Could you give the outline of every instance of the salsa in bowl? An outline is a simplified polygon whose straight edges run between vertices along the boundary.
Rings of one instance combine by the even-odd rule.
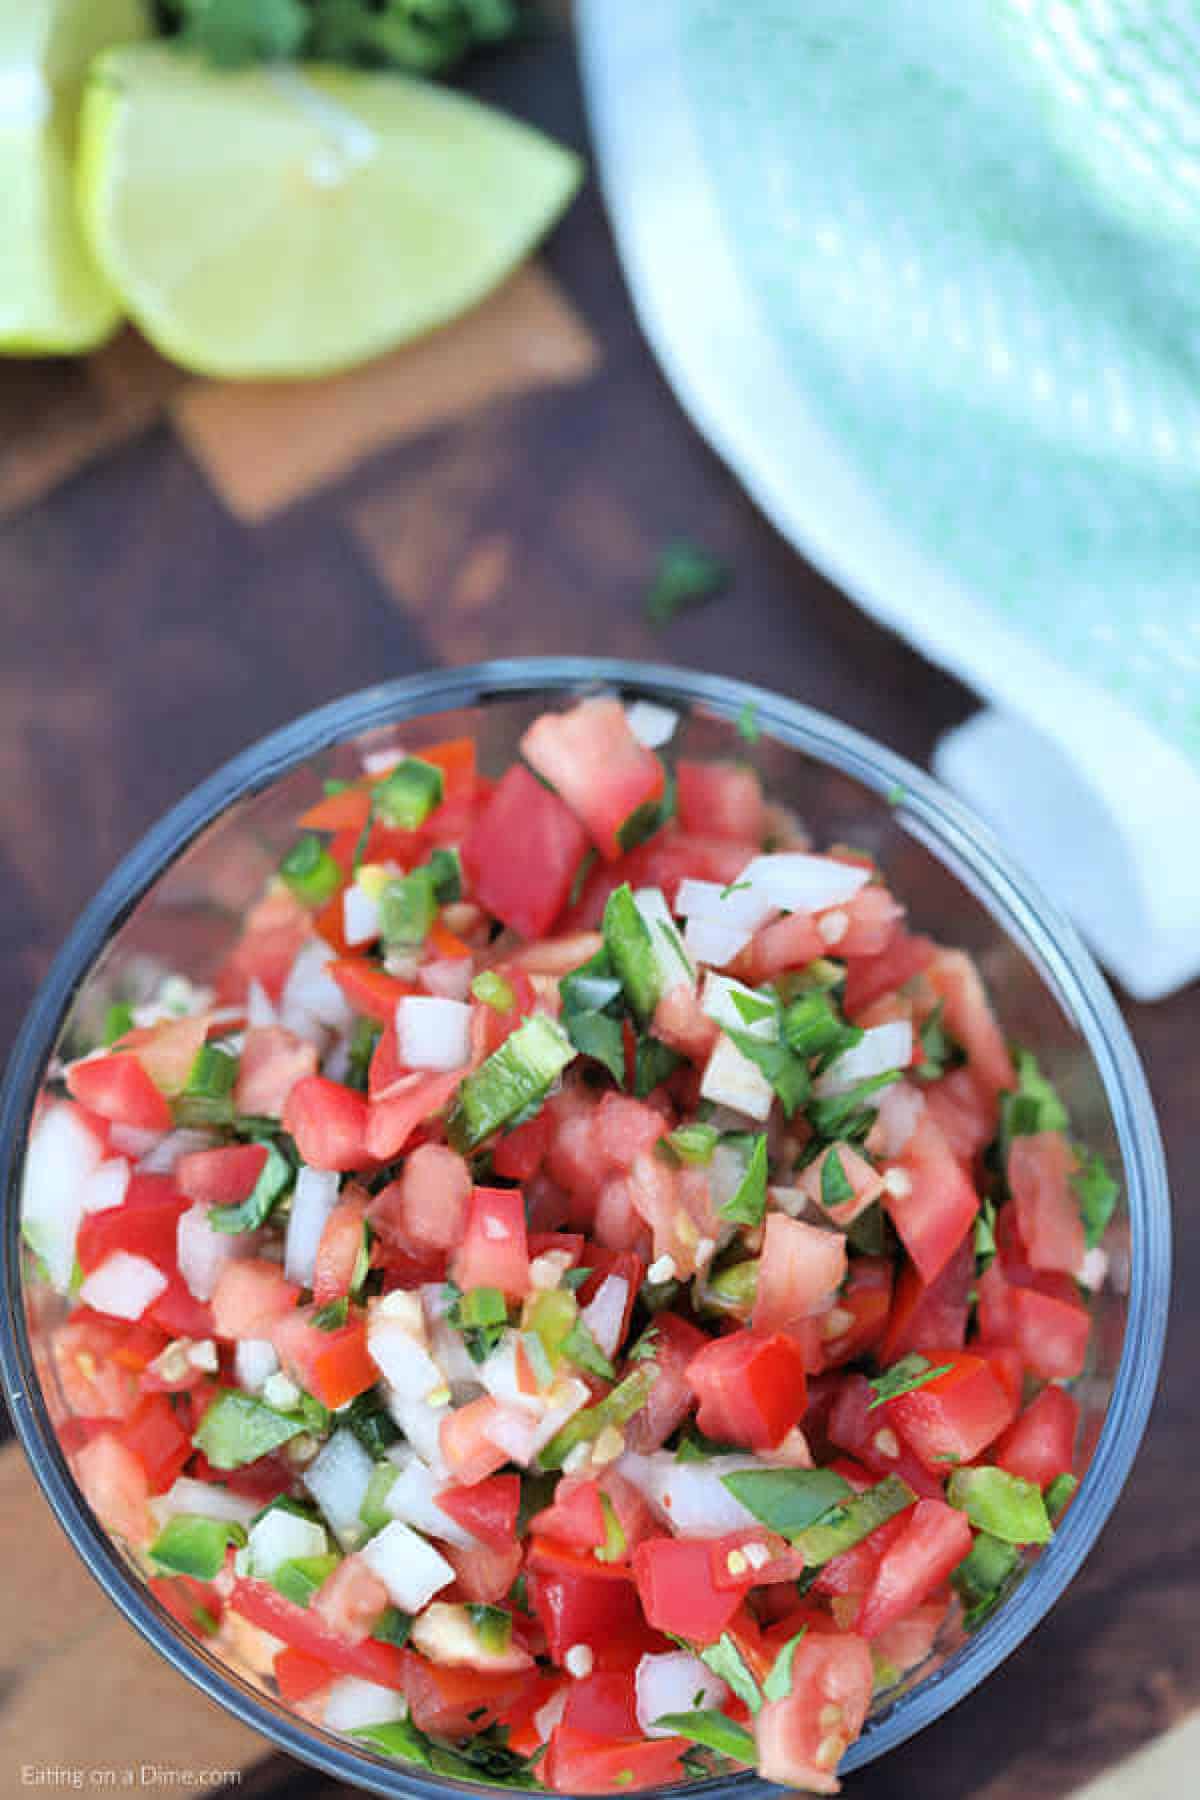
[[[1077,947],[1032,942],[1023,899],[929,783],[800,708],[700,678],[502,665],[384,691],[297,727],[179,833],[101,957],[43,1047],[22,1180],[27,1324],[8,1354],[25,1367],[39,1472],[126,1608],[192,1675],[297,1751],[381,1791],[426,1779],[608,1793],[733,1775],[834,1792],[838,1770],[931,1716],[1000,1656],[1027,1594],[1026,1630],[1056,1559],[1065,1581],[1116,1492],[1089,1508],[1099,1473],[1128,1461],[1140,1425],[1108,1408],[1150,1230],[1154,1140],[1128,1132],[1121,1109],[1145,1098],[1101,985]]]

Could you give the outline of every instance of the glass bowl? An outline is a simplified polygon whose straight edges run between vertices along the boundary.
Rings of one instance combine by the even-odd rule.
[[[1032,1047],[1064,1096],[1079,1136],[1119,1166],[1123,1198],[1106,1239],[1111,1279],[1096,1300],[1089,1366],[1080,1380],[1082,1485],[1055,1538],[981,1629],[940,1643],[929,1664],[884,1697],[841,1767],[850,1772],[902,1742],[953,1706],[1018,1646],[1060,1595],[1097,1537],[1125,1481],[1152,1405],[1164,1336],[1169,1282],[1169,1205],[1160,1140],[1143,1072],[1113,998],[1072,928],[1009,862],[985,829],[929,777],[853,730],[783,697],[722,677],[616,661],[555,658],[497,662],[388,682],[312,712],[243,753],[198,787],[145,836],[103,887],[72,931],[24,1022],[7,1070],[0,1114],[0,1168],[6,1200],[2,1252],[4,1303],[0,1353],[11,1415],[44,1493],[89,1570],[148,1641],[207,1694],[291,1753],[369,1792],[441,1797],[448,1788],[479,1792],[480,1785],[421,1773],[310,1725],[275,1699],[266,1684],[220,1660],[178,1626],[95,1519],[74,1482],[51,1419],[57,1404],[38,1379],[48,1321],[41,1295],[22,1286],[18,1210],[26,1131],[48,1062],[60,1044],[101,1015],[109,1000],[171,967],[203,982],[236,934],[238,918],[293,837],[293,820],[327,776],[357,774],[361,751],[403,741],[408,748],[467,731],[477,736],[483,767],[499,769],[514,755],[521,731],[540,710],[591,689],[665,704],[681,714],[671,753],[751,756],[772,795],[796,809],[818,843],[849,841],[877,855],[920,928],[977,954],[1008,1036]],[[751,1772],[657,1791],[751,1795],[771,1791]]]

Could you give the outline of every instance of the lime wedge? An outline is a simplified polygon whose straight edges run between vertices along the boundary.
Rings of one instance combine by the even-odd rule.
[[[163,44],[111,51],[93,66],[82,109],[79,198],[85,231],[100,266],[145,334],[161,351],[194,371],[233,378],[313,375],[357,362],[446,322],[478,300],[508,273],[562,212],[581,178],[579,158],[539,134],[448,89],[396,75],[305,63],[222,72]]]
[[[72,166],[80,92],[88,65],[98,50],[145,35],[148,23],[141,0],[0,0],[0,192],[3,196],[3,230],[0,234],[0,350],[21,353],[66,353],[90,348],[111,334],[120,319],[120,304],[98,271],[80,233],[75,205]]]

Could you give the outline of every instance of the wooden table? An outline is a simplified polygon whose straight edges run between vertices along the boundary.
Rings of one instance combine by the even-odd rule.
[[[776,536],[683,418],[637,332],[594,183],[590,183],[541,259],[468,321],[356,378],[271,392],[188,382],[129,335],[84,364],[8,364],[0,375],[0,713],[3,1031],[9,1035],[70,922],[112,864],[169,803],[233,752],[303,709],[381,677],[489,655],[567,651],[653,656],[762,681],[840,716],[918,760],[973,704],[967,692],[864,617]],[[1195,1401],[1200,1312],[1177,1308],[1159,1407],[1125,1497],[1082,1575],[1029,1643],[952,1715],[851,1784],[859,1800],[1057,1800],[1177,1725],[1200,1701],[1200,1462]],[[84,1578],[11,1448],[0,1457],[0,1528],[10,1589],[0,1670],[0,1789],[16,1793],[24,1761],[240,1767],[243,1794],[328,1798],[335,1785],[267,1751],[153,1659]],[[1177,1179],[1200,1163],[1200,999],[1194,989],[1156,1007],[1126,1006],[1157,1097]],[[568,43],[530,46],[472,74],[473,88],[583,148],[586,132]],[[644,619],[642,596],[657,547],[681,534],[724,556],[737,574],[728,595],[654,635]],[[1199,1750],[1188,1728],[1113,1780],[1123,1799],[1200,1792]],[[1200,1232],[1185,1225],[1177,1247],[1181,1292],[1200,1285]]]

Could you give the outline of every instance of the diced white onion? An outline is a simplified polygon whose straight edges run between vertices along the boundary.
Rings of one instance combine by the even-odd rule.
[[[396,1012],[397,1045],[400,1061],[409,1068],[447,1072],[461,1067],[469,1060],[471,1007],[463,1002],[435,996],[406,996],[397,1003]]]
[[[434,1472],[406,1446],[391,1454],[398,1467],[398,1475],[389,1490],[384,1505],[391,1516],[431,1536],[464,1549],[476,1549],[478,1541],[436,1504],[436,1496],[446,1485],[444,1477]]]
[[[374,1313],[368,1327],[367,1347],[369,1354],[394,1393],[402,1399],[420,1401],[446,1386],[444,1376],[422,1343],[402,1322]]]
[[[541,1742],[547,1742],[553,1729],[561,1720],[565,1711],[569,1688],[565,1685],[557,1690],[533,1716],[534,1728]]]
[[[260,1393],[267,1380],[279,1370],[279,1359],[272,1343],[265,1339],[240,1339],[236,1345],[234,1355],[234,1370],[239,1386],[252,1393]]]
[[[650,934],[651,948],[663,994],[682,984],[694,990],[696,982],[696,970],[686,952],[679,929],[675,923],[663,892],[660,888],[642,888],[633,893],[635,905]]]
[[[642,1492],[662,1519],[669,1522],[679,1536],[714,1537],[757,1524],[754,1515],[730,1494],[723,1481],[724,1475],[757,1466],[754,1456],[724,1455],[702,1461],[678,1462],[672,1454],[666,1451],[643,1455],[625,1452],[616,1467]]]
[[[347,1548],[352,1548],[362,1538],[364,1527],[359,1514],[373,1470],[372,1458],[350,1430],[342,1428],[333,1433],[314,1460],[303,1472],[303,1481],[340,1543]]]
[[[879,1099],[876,1125],[882,1140],[881,1149],[885,1159],[900,1156],[908,1144],[925,1109],[924,1097],[919,1090],[906,1080],[882,1089]]]
[[[416,1400],[404,1397],[385,1384],[383,1397],[386,1408],[410,1445],[425,1463],[448,1480],[449,1476],[441,1450],[440,1438],[441,1424],[448,1415],[449,1407],[442,1405],[435,1406],[427,1400]]]
[[[768,1119],[775,1096],[770,1084],[762,1073],[729,1038],[722,1033],[711,1053],[700,1084],[701,1097],[714,1103],[725,1106],[760,1122]]]
[[[474,959],[470,956],[458,956],[437,959],[421,965],[418,976],[419,983],[429,994],[453,1001],[466,1001],[474,975]]]
[[[138,1162],[148,1155],[164,1134],[127,1125],[113,1124],[109,1132],[110,1143],[113,1149]]]
[[[294,1559],[324,1555],[329,1547],[326,1532],[320,1525],[278,1506],[266,1512],[250,1530],[246,1547],[248,1571],[255,1577],[270,1580],[281,1563]]]
[[[252,978],[248,984],[245,1012],[247,1026],[252,1027],[270,1026],[277,1022],[277,1012],[265,989],[257,980]]]
[[[187,1154],[213,1147],[219,1141],[216,1135],[210,1132],[187,1128],[182,1128],[168,1133],[157,1140],[138,1161],[139,1171],[146,1173],[170,1173],[180,1158]]]
[[[695,963],[712,968],[723,968],[733,961],[751,941],[752,931],[738,927],[732,927],[710,919],[693,918],[688,920],[684,933],[684,947]]]
[[[187,1477],[179,1477],[168,1491],[151,1499],[150,1508],[160,1526],[175,1515],[191,1515],[240,1524],[248,1528],[261,1509],[260,1503],[235,1494],[228,1488]]]
[[[361,765],[364,773],[372,778],[388,773],[404,759],[405,753],[402,748],[382,748],[363,752],[361,756]]]
[[[327,964],[334,959],[335,953],[320,937],[306,942],[297,953],[283,991],[280,1007],[281,1022],[296,1030],[294,1020],[306,1018],[335,1031],[348,1031],[353,1023],[353,1014],[340,988],[327,971]]]
[[[649,749],[657,749],[668,743],[673,735],[678,723],[679,714],[674,710],[649,701],[640,699],[626,705],[626,718],[630,729],[639,742]]]
[[[1076,1273],[1076,1278],[1081,1285],[1092,1291],[1097,1291],[1103,1287],[1108,1275],[1109,1267],[1109,1258],[1105,1250],[1098,1245],[1087,1250]]]
[[[740,874],[738,882],[750,882],[750,891],[759,895],[773,906],[789,911],[814,912],[849,901],[870,880],[870,870],[860,865],[841,862],[831,858],[799,852],[776,852],[755,857]]]
[[[305,1166],[300,1169],[295,1185],[286,1234],[284,1267],[287,1279],[305,1287],[311,1286],[320,1239],[329,1216],[337,1202],[339,1183],[338,1172],[318,1170]]]
[[[326,1729],[350,1732],[403,1719],[408,1711],[402,1692],[356,1677],[344,1676],[331,1683],[327,1691],[320,1721]]]
[[[574,1414],[589,1403],[590,1393],[584,1383],[574,1378],[556,1382],[551,1402],[540,1415],[507,1405],[501,1407],[487,1428],[486,1436],[521,1466],[528,1467],[539,1452]]]
[[[122,1204],[127,1190],[130,1177],[130,1166],[124,1158],[110,1158],[103,1162],[85,1181],[83,1193],[83,1210],[92,1213],[110,1210]]]
[[[354,882],[344,889],[342,899],[343,933],[347,943],[353,947],[373,942],[380,936],[380,908],[378,898]]]
[[[911,1021],[897,1020],[867,1029],[859,1043],[844,1052],[815,1082],[814,1089],[819,1096],[830,1096],[847,1092],[859,1082],[891,1071],[908,1067],[912,1059],[913,1035]]]
[[[695,1707],[721,1709],[729,1695],[727,1685],[698,1658],[685,1650],[658,1654],[644,1654],[637,1668],[635,1678],[637,1720],[640,1727],[647,1736],[673,1736],[671,1728],[655,1728],[655,1721],[666,1715],[688,1713]]]
[[[410,1613],[420,1612],[439,1591],[455,1579],[455,1571],[437,1549],[400,1520],[394,1520],[368,1541],[361,1554],[383,1583],[393,1604]]]
[[[753,989],[738,981],[710,970],[706,974],[701,997],[701,1009],[724,1030],[740,1031],[760,1040],[771,1041],[779,1035],[774,1009],[763,1012],[765,1002]],[[743,1015],[735,1001],[738,995],[748,1004],[748,1015]]]
[[[613,1275],[605,1278],[588,1304],[582,1308],[580,1316],[604,1355],[612,1358],[621,1340],[629,1288],[628,1281],[623,1277]]]
[[[108,1315],[132,1321],[140,1318],[151,1304],[165,1291],[168,1284],[166,1276],[146,1257],[119,1250],[111,1253],[82,1283],[78,1294],[83,1304]]]
[[[179,1217],[176,1229],[176,1253],[180,1274],[193,1297],[205,1303],[211,1299],[221,1273],[228,1264],[246,1253],[246,1247],[237,1235],[215,1231],[209,1221],[209,1208],[196,1202]]]
[[[763,925],[776,909],[775,905],[753,889],[742,885],[742,877],[733,883],[726,884],[688,877],[679,884],[676,897],[676,912],[690,920],[701,920],[751,933]]]
[[[500,1341],[477,1369],[478,1378],[487,1392],[502,1405],[519,1408],[539,1418],[545,1413],[547,1403],[541,1392],[530,1393],[523,1390],[519,1381],[517,1359],[518,1333],[507,1330]]]
[[[84,1207],[87,1183],[104,1158],[103,1146],[72,1107],[54,1104],[41,1115],[29,1141],[24,1168],[22,1192],[22,1220],[25,1239],[45,1263],[50,1282],[59,1293],[68,1292],[74,1267],[76,1238]]]

